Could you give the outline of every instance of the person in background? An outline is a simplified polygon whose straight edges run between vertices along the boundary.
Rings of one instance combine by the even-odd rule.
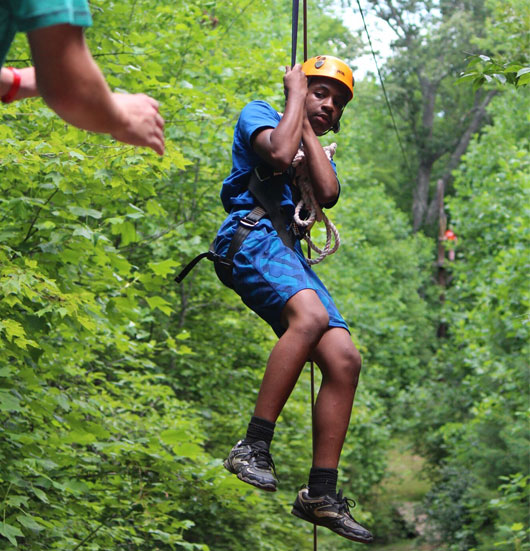
[[[3,103],[40,95],[51,109],[67,122],[79,128],[94,132],[110,134],[116,140],[133,145],[149,147],[161,156],[164,152],[163,119],[159,113],[157,101],[146,94],[115,93],[111,91],[101,71],[93,58],[85,41],[83,28],[93,24],[87,0],[0,0],[0,98]],[[3,66],[5,58],[17,32],[26,32],[35,67],[20,69]]]

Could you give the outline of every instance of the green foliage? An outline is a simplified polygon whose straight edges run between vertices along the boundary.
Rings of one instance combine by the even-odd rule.
[[[472,82],[475,90],[486,84],[493,83],[500,85],[510,84],[516,87],[525,86],[530,82],[530,61],[528,57],[529,40],[528,23],[528,7],[525,1],[517,0],[511,0],[500,2],[496,0],[489,0],[487,4],[490,10],[491,15],[487,18],[485,27],[486,33],[485,38],[475,38],[474,42],[483,53],[472,56],[462,75],[457,81],[461,83]]]
[[[265,96],[282,108],[282,68],[288,55],[283,46],[290,27],[283,3],[188,2],[163,3],[147,0],[132,2],[93,2],[94,27],[87,31],[88,42],[111,87],[150,93],[160,101],[168,142],[164,158],[67,127],[36,99],[3,108],[0,214],[0,382],[2,521],[0,543],[33,551],[40,549],[226,549],[251,548],[270,550],[301,548],[309,531],[287,513],[297,487],[306,480],[310,459],[309,383],[305,376],[282,416],[275,450],[285,491],[271,500],[225,474],[220,461],[245,428],[273,336],[213,275],[212,266],[198,268],[179,288],[172,282],[173,273],[193,255],[206,249],[223,217],[218,198],[220,183],[229,170],[232,129],[241,107],[251,99]],[[360,399],[351,438],[342,483],[357,495],[366,495],[382,473],[382,444],[388,436],[382,405],[373,391]],[[346,29],[322,15],[319,38],[328,53],[339,53],[353,43]],[[24,38],[19,36],[9,58],[28,58]],[[328,41],[340,27],[337,45]],[[360,510],[357,516],[369,520],[369,512]]]
[[[278,0],[242,3],[233,0],[174,2],[147,0],[90,3],[95,24],[86,37],[112,88],[155,95],[166,121],[167,153],[162,157],[66,126],[37,99],[2,106],[0,190],[0,548],[28,550],[240,550],[278,551],[309,548],[312,528],[288,514],[296,490],[306,479],[311,459],[310,382],[305,372],[279,420],[273,450],[282,484],[276,496],[264,495],[225,473],[220,462],[247,426],[269,350],[276,341],[271,331],[215,278],[211,264],[203,262],[177,287],[172,277],[193,255],[206,250],[224,216],[218,196],[222,180],[229,171],[232,130],[241,108],[251,99],[266,98],[281,111],[283,104],[282,71],[289,58],[290,6]],[[363,371],[340,467],[340,486],[359,501],[354,517],[372,526],[380,542],[389,539],[396,527],[373,498],[384,475],[392,436],[413,438],[434,467],[429,506],[440,519],[440,531],[454,525],[460,535],[451,545],[470,540],[481,551],[493,540],[501,550],[527,546],[522,504],[527,498],[524,410],[527,327],[524,252],[527,247],[527,122],[522,99],[508,95],[492,114],[496,122],[474,145],[457,177],[451,214],[459,237],[453,283],[441,314],[431,282],[431,241],[412,230],[399,208],[411,193],[393,132],[385,115],[380,88],[370,79],[357,84],[356,96],[343,117],[336,158],[342,187],[340,203],[329,213],[341,232],[342,249],[315,269],[330,289],[363,356]],[[332,16],[332,1],[310,7],[311,55],[324,51],[354,60],[359,40]],[[320,550],[351,549],[351,542],[320,530]],[[13,65],[26,65],[29,55],[24,37],[19,35],[9,56]],[[433,335],[440,314],[450,323],[451,340],[440,347]],[[448,89],[440,104],[449,114],[466,92]],[[447,7],[451,21],[431,39],[440,45],[453,26],[466,27]],[[451,498],[460,495],[462,515],[450,517]],[[418,95],[401,96],[404,110],[418,104]],[[396,57],[390,65],[405,70],[407,61]]]
[[[517,87],[527,85],[530,81],[530,67],[517,62],[510,61],[506,62],[495,60],[483,54],[472,56],[472,57],[465,69],[464,74],[456,80],[457,83],[461,83],[472,82],[474,90],[478,90],[483,84],[496,81],[502,85],[507,84],[511,84]]]
[[[493,542],[505,550],[517,540],[520,549],[528,549],[529,541],[524,531],[527,527],[528,496],[523,489],[507,488],[505,480],[521,480],[528,467],[528,361],[529,354],[528,309],[530,300],[527,283],[529,230],[528,205],[529,183],[528,120],[517,116],[529,108],[528,100],[513,92],[504,96],[492,112],[496,122],[472,146],[455,180],[456,195],[449,205],[455,231],[458,236],[457,259],[453,266],[453,281],[446,297],[444,316],[450,327],[450,337],[431,362],[428,382],[418,385],[410,396],[403,396],[403,404],[410,412],[408,427],[414,432],[417,445],[431,460],[439,479],[429,498],[429,508],[440,535],[455,550],[490,550]],[[511,525],[518,527],[522,523],[521,529],[508,530]]]

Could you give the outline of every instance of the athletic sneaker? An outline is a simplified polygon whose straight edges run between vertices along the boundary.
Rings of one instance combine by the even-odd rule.
[[[326,495],[318,497],[309,497],[308,488],[301,488],[293,505],[292,514],[302,519],[317,525],[323,526],[350,540],[363,543],[369,543],[373,541],[373,535],[365,528],[355,521],[349,510],[349,506],[354,506],[354,501],[342,496],[342,489],[338,494],[336,499]]]
[[[224,467],[230,472],[237,475],[239,479],[261,489],[272,492],[276,491],[277,485],[275,466],[267,445],[264,441],[259,441],[249,444],[239,441],[231,450],[228,457],[224,462]]]

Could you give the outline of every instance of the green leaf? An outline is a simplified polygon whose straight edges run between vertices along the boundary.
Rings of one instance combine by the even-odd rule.
[[[175,267],[179,265],[179,263],[172,259],[169,259],[158,262],[149,262],[148,265],[155,274],[164,277],[173,272]]]
[[[519,77],[523,76],[522,75],[530,73],[530,67],[524,67],[518,71],[516,76]]]
[[[45,503],[49,503],[48,497],[47,496],[45,492],[34,486],[33,485],[32,490],[33,492],[38,499]]]
[[[530,82],[530,73],[526,73],[524,74],[518,78],[517,84],[518,86],[528,84],[526,83]]]
[[[17,547],[17,542],[16,537],[22,537],[25,535],[16,527],[11,525],[4,522],[0,522],[0,535],[2,535],[10,541],[10,543]]]
[[[5,366],[0,368],[0,377],[7,377],[13,373],[13,371],[9,366]]]
[[[171,446],[184,443],[188,441],[189,437],[187,430],[175,428],[176,429],[167,429],[160,433],[160,437],[163,442]]]
[[[506,75],[495,73],[493,75],[501,84],[505,84],[507,81]]]
[[[171,304],[161,297],[157,296],[151,297],[146,297],[146,301],[147,301],[151,309],[157,308],[167,315],[171,315],[173,311],[173,308]]]
[[[0,411],[21,411],[22,409],[19,398],[18,398],[6,390],[0,389]]]
[[[477,78],[478,73],[467,73],[462,76],[455,81],[456,84],[460,84],[473,81]]]
[[[91,217],[97,219],[101,218],[102,212],[94,209],[75,206],[69,206],[68,209],[71,213],[77,216],[85,217],[86,216]]]
[[[27,528],[36,532],[43,530],[45,526],[43,526],[37,522],[35,517],[28,515],[21,515],[16,516],[18,522],[23,526]]]

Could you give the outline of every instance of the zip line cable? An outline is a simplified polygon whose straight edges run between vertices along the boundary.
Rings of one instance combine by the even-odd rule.
[[[307,4],[306,0],[304,0],[303,3],[303,56],[304,62],[307,61],[308,56],[307,49]]]
[[[293,0],[292,9],[292,17],[291,50],[291,69],[296,63],[296,59],[298,32],[299,3],[299,0]]]
[[[412,174],[412,171],[408,161],[396,123],[391,105],[389,101],[383,78],[381,74],[368,29],[360,2],[360,0],[356,0],[361,16],[370,47],[372,56],[375,64],[385,99],[391,118],[394,130],[396,134],[398,141],[405,163],[410,174]]]
[[[291,59],[291,69],[296,63],[297,39],[299,8],[299,0],[293,0],[292,9],[292,36]],[[314,415],[315,393],[314,363],[311,359],[310,364],[311,398],[311,413],[312,435],[314,441]],[[304,62],[307,61],[308,54],[307,51],[307,1],[303,0],[303,54]],[[313,524],[313,551],[318,551],[318,544],[317,525]],[[308,243],[308,259],[311,259],[311,248]]]

